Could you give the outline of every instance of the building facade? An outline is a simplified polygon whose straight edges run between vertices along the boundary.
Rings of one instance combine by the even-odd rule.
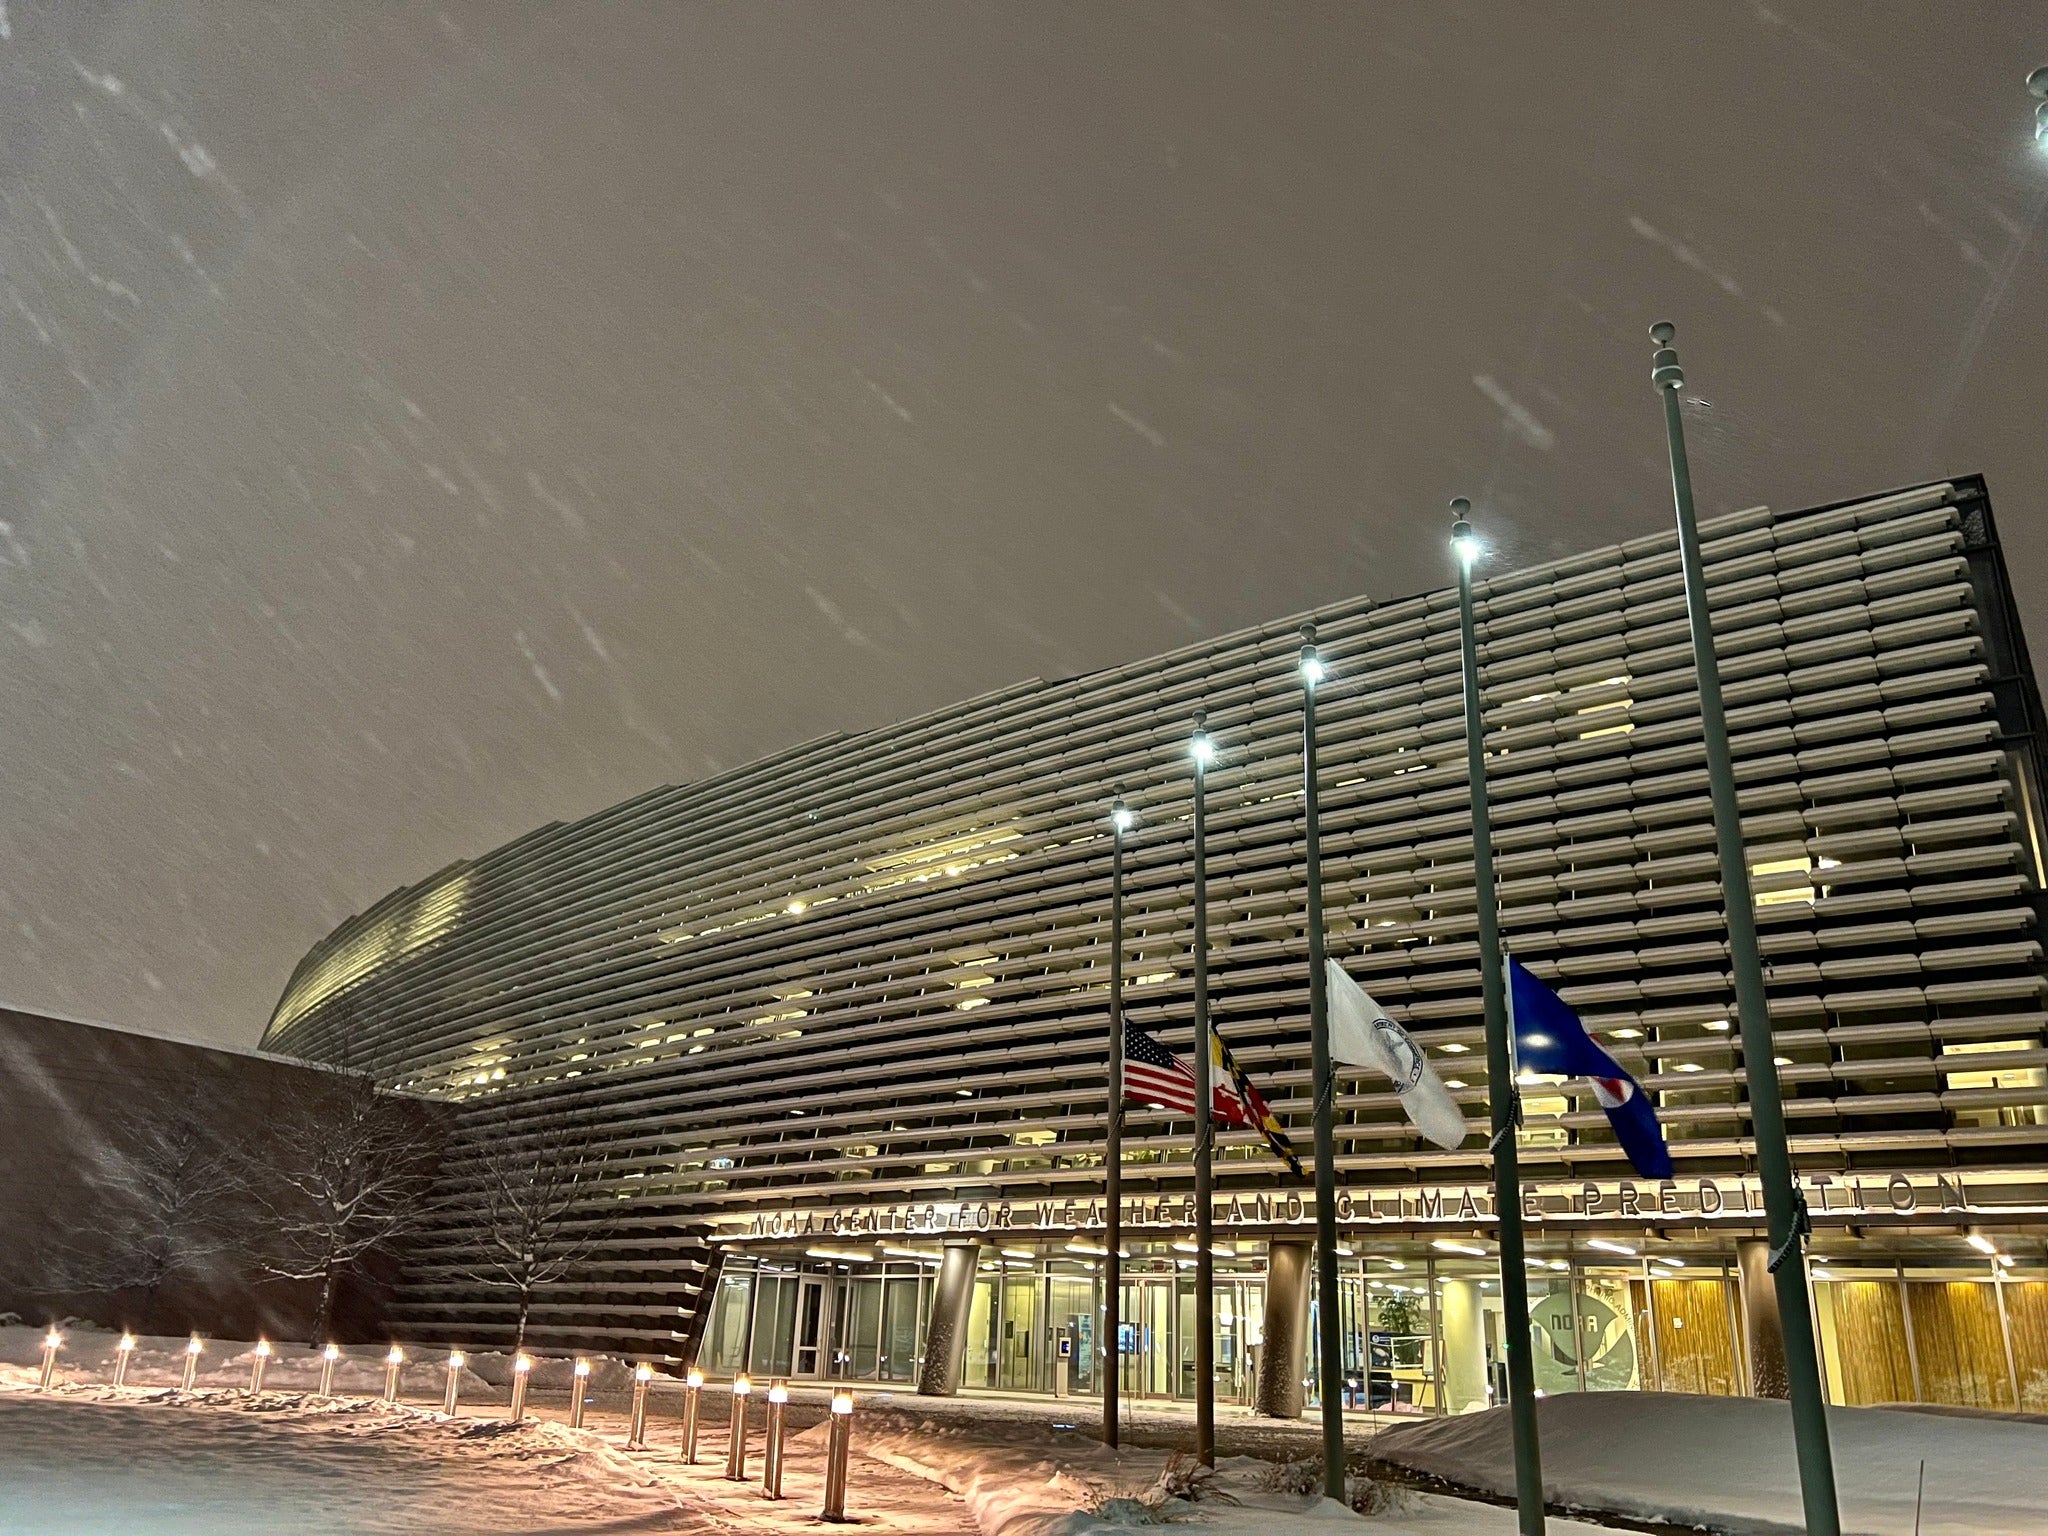
[[[249,1170],[302,1166],[309,1116],[334,1090],[337,1073],[274,1055],[200,1044],[94,1023],[0,1007],[0,1198],[0,1310],[36,1326],[73,1316],[145,1334],[205,1333],[242,1339],[313,1336],[319,1311],[319,1282],[276,1278],[261,1236],[272,1229],[277,1191],[254,1187]],[[327,1333],[343,1343],[383,1338],[397,1271],[394,1255],[379,1250],[340,1269]],[[430,1155],[453,1111],[421,1100],[401,1111],[417,1123],[424,1155]]]
[[[1328,949],[1412,1032],[1475,1115],[1487,1100],[1454,595],[1444,590],[1390,602],[1358,599],[1117,669],[1006,689],[883,731],[817,740],[744,768],[540,831],[390,896],[316,946],[289,981],[264,1047],[370,1067],[390,1086],[459,1102],[510,1140],[564,1112],[604,1126],[592,1252],[535,1305],[533,1341],[805,1377],[1082,1393],[1100,1384],[1111,794],[1137,812],[1126,853],[1126,1014],[1182,1053],[1192,1045],[1189,728],[1202,709],[1221,751],[1207,778],[1211,1000],[1217,1027],[1305,1146],[1309,1111],[1297,624],[1312,617],[1331,676],[1319,692]],[[2041,712],[1983,483],[1965,478],[1824,508],[1734,513],[1702,529],[1794,1157],[1813,1216],[1814,1291],[1830,1393],[1844,1403],[1917,1399],[2048,1410],[2048,1051],[2044,1046]],[[1508,948],[1573,1003],[1656,1100],[1678,1171],[1662,1184],[1633,1177],[1589,1092],[1530,1080],[1522,1144],[1540,1387],[1766,1391],[1769,1289],[1675,537],[1663,534],[1486,579],[1477,588],[1502,929]],[[1344,1076],[1337,1105],[1343,1283],[1334,1316],[1360,1401],[1405,1412],[1463,1412],[1489,1400],[1501,1346],[1485,1137],[1445,1153],[1418,1140],[1388,1082]],[[1134,1104],[1124,1134],[1123,1381],[1136,1398],[1193,1394],[1192,1124]],[[1251,1398],[1270,1306],[1299,1307],[1314,1200],[1250,1134],[1224,1134],[1217,1149],[1217,1394]],[[413,1254],[399,1314],[416,1337],[505,1338],[509,1311],[466,1277],[485,1230],[480,1196]],[[1299,1329],[1267,1376],[1301,1378]],[[472,1190],[459,1149],[445,1173],[452,1194]]]

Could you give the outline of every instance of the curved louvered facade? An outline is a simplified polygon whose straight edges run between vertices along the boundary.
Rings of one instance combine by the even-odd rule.
[[[1042,1282],[1099,1211],[1107,1050],[1109,798],[1117,785],[1138,814],[1127,857],[1127,1013],[1183,1053],[1191,1040],[1188,726],[1199,707],[1222,748],[1209,785],[1211,991],[1218,1027],[1304,1147],[1309,1113],[1296,617],[1126,667],[1007,689],[883,731],[825,738],[695,785],[660,789],[571,825],[553,825],[391,896],[318,945],[290,980],[263,1047],[368,1067],[391,1086],[521,1114],[581,1108],[604,1124],[604,1239],[535,1309],[535,1339],[681,1358],[695,1351],[718,1270],[844,1276],[896,1259],[913,1276],[940,1230],[987,1237],[987,1255]],[[1707,559],[1791,1130],[1824,1249],[1886,1254],[1984,1225],[2036,1250],[2044,1147],[2039,712],[1981,482],[1965,479],[1824,509],[1744,512],[1705,525]],[[1750,1219],[1742,1083],[1675,538],[1663,534],[1487,579],[1477,588],[1503,932],[1514,953],[1576,1004],[1656,1097],[1680,1174],[1674,1190],[1632,1186],[1597,1103],[1551,1084],[1528,1088],[1523,1176],[1535,1187],[1534,1249],[1562,1271],[1602,1232],[1723,1265]],[[1454,599],[1451,593],[1321,608],[1323,839],[1330,951],[1418,1036],[1475,1111],[1486,1101]],[[1337,1128],[1346,1231],[1360,1252],[1440,1262],[1487,1231],[1484,1138],[1444,1153],[1418,1141],[1387,1083],[1345,1078]],[[511,1311],[464,1274],[477,1223],[458,1214],[473,1169],[458,1150],[445,1175],[458,1206],[413,1257],[402,1319],[420,1336],[501,1339]],[[1172,1276],[1190,1182],[1190,1124],[1134,1105],[1124,1140],[1135,1242]],[[1253,1239],[1301,1231],[1302,1203],[1256,1137],[1229,1135],[1218,1155],[1223,1229]],[[852,1368],[833,1343],[809,1367]]]

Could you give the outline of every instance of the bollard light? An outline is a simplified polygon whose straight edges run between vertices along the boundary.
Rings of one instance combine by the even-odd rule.
[[[190,1338],[185,1350],[186,1358],[181,1381],[181,1390],[189,1392],[194,1388],[199,1357],[203,1349],[203,1344],[196,1332]]]
[[[318,1395],[322,1397],[332,1397],[332,1383],[335,1365],[340,1357],[339,1345],[328,1343],[322,1353],[322,1368]]]
[[[697,1454],[701,1391],[704,1383],[703,1371],[693,1367],[687,1374],[683,1427],[683,1458],[688,1465],[697,1464]]]
[[[635,1367],[628,1444],[628,1448],[643,1448],[645,1443],[648,1391],[654,1373],[651,1365],[644,1362]]]
[[[768,1402],[765,1430],[763,1496],[771,1499],[780,1499],[782,1495],[784,1435],[789,1394],[786,1385],[778,1381],[772,1384],[767,1395]]]
[[[453,1417],[456,1413],[459,1395],[459,1379],[466,1360],[463,1352],[458,1349],[450,1352],[447,1362],[447,1379],[444,1394],[443,1414]]]
[[[63,1342],[63,1335],[53,1326],[46,1334],[43,1340],[43,1352],[40,1381],[40,1389],[49,1390],[53,1383],[57,1354]]]
[[[116,1347],[117,1351],[115,1359],[112,1384],[118,1388],[124,1386],[126,1376],[137,1342],[133,1335],[124,1332]]]
[[[522,1352],[515,1359],[513,1366],[514,1373],[508,1418],[516,1423],[524,1419],[525,1402],[533,1360]]]
[[[750,1379],[744,1373],[736,1375],[731,1387],[732,1395],[729,1416],[729,1436],[728,1451],[724,1475],[727,1480],[744,1482],[745,1474],[748,1399],[752,1389]]]
[[[253,1395],[261,1391],[263,1379],[268,1361],[272,1354],[272,1348],[267,1341],[259,1338],[252,1352],[252,1365],[249,1392]]]
[[[591,1372],[590,1362],[583,1357],[575,1360],[569,1420],[569,1428],[581,1428],[584,1416],[587,1382]]]
[[[837,1522],[845,1520],[845,1500],[853,1398],[849,1392],[837,1392],[832,1399],[823,1508],[821,1514],[824,1520]]]
[[[399,1397],[400,1374],[405,1357],[404,1352],[400,1346],[394,1343],[388,1352],[386,1358],[386,1370],[383,1400],[387,1403],[395,1403]]]

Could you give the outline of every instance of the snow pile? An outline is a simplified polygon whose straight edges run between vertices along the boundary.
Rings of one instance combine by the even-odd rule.
[[[592,1368],[587,1384],[587,1391],[603,1394],[627,1393],[634,1384],[634,1363],[609,1356],[585,1356]],[[574,1357],[533,1357],[529,1383],[530,1390],[569,1392],[574,1381]],[[490,1385],[508,1390],[512,1379],[514,1355],[491,1351],[466,1353],[466,1369]]]
[[[1159,1495],[1158,1485],[1169,1452],[1129,1448],[1113,1453],[1091,1437],[1047,1426],[1005,1425],[1000,1436],[906,1412],[861,1410],[854,1445],[865,1456],[925,1477],[963,1495],[975,1516],[980,1536],[1123,1536],[1132,1527],[1184,1526],[1205,1536],[1271,1536],[1278,1527],[1298,1527],[1332,1536],[1510,1536],[1518,1528],[1514,1511],[1433,1494],[1395,1490],[1382,1511],[1366,1517],[1321,1496],[1277,1491],[1273,1462],[1237,1456],[1219,1461],[1212,1495],[1195,1502]],[[1592,1532],[1598,1527],[1553,1519],[1552,1532]],[[804,1433],[805,1441],[827,1432],[820,1425]]]
[[[1778,1401],[1640,1392],[1555,1394],[1538,1403],[1545,1491],[1552,1505],[1749,1536],[1797,1536],[1804,1528],[1788,1405]],[[1832,1408],[1829,1417],[1845,1531],[1888,1535],[1912,1530],[1920,1463],[1927,1464],[1922,1536],[2048,1536],[2048,1505],[2041,1468],[2048,1465],[2048,1422],[1934,1415],[1880,1408]],[[1506,1408],[1388,1428],[1370,1443],[1375,1459],[1464,1488],[1506,1497],[1514,1487],[1511,1435]]]

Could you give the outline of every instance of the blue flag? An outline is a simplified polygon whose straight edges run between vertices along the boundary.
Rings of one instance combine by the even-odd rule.
[[[1568,1004],[1517,961],[1509,959],[1509,1009],[1520,1068],[1541,1075],[1588,1079],[1633,1167],[1644,1178],[1663,1179],[1673,1176],[1673,1165],[1651,1102],[1632,1076],[1588,1034],[1581,1020]]]

